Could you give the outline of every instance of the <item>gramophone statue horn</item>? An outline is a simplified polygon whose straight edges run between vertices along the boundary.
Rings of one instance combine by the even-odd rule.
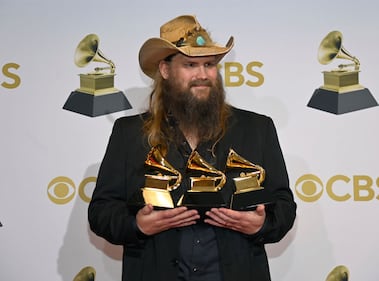
[[[73,281],[93,281],[95,280],[96,272],[94,268],[90,266],[87,266],[83,268],[77,273],[78,274],[74,277]]]
[[[335,59],[344,59],[353,61],[353,64],[346,64],[348,65],[340,64],[339,66],[339,70],[343,70],[350,66],[354,66],[354,69],[358,71],[360,67],[360,63],[358,59],[350,54],[347,50],[343,47],[342,42],[343,37],[341,32],[337,31],[333,31],[329,33],[325,37],[320,44],[318,51],[318,61],[323,65],[331,63]]]
[[[352,64],[340,64],[337,69],[323,72],[324,80],[324,85],[315,90],[307,106],[336,114],[340,114],[372,107],[378,105],[376,101],[368,89],[359,84],[360,63],[358,59],[350,54],[344,47],[342,43],[343,39],[342,33],[338,31],[331,31],[324,37],[319,46],[318,51],[318,59],[319,63],[325,65],[330,63],[336,59],[343,59],[352,61]]]
[[[340,266],[337,266],[330,272],[326,278],[326,281],[348,281],[349,279],[349,272],[348,268],[343,265],[338,265]]]
[[[119,90],[114,87],[115,65],[110,59],[106,58],[99,48],[99,37],[95,34],[87,34],[79,43],[75,51],[74,62],[79,67],[84,67],[93,62],[105,63],[109,65],[108,67],[96,67],[92,72],[84,74],[79,74],[80,78],[80,87],[71,93],[63,107],[64,109],[92,117],[103,115],[132,108],[122,91]],[[102,71],[108,69],[109,73]]]
[[[92,62],[99,62],[109,64],[110,67],[106,68],[95,68],[96,73],[102,70],[106,69],[110,69],[110,73],[115,73],[115,67],[114,63],[110,60],[106,58],[99,48],[99,37],[95,34],[89,34],[82,39],[78,45],[75,52],[75,56],[74,60],[76,65],[79,67],[83,67]]]

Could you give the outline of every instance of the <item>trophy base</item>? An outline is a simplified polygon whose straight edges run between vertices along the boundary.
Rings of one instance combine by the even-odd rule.
[[[225,208],[229,208],[228,204],[225,201],[221,193],[216,191],[187,191],[183,196],[179,204],[181,206],[185,206],[189,209],[193,209],[197,210],[200,217],[199,221],[203,221],[206,217],[205,213],[212,208],[219,208],[223,207]]]
[[[152,204],[155,210],[168,209],[175,208],[175,203],[174,203],[170,193],[168,190],[159,189],[155,188],[141,188],[139,191],[135,192],[127,204],[129,209],[135,212],[142,208],[147,204]]]
[[[179,202],[180,206],[185,206],[191,209],[203,210],[204,211],[208,210],[212,208],[228,207],[228,205],[225,201],[222,195],[222,193],[218,192],[211,191],[207,192],[208,191],[195,192],[187,191],[184,195],[180,203]]]
[[[170,191],[164,189],[148,188],[142,188],[142,195],[146,204],[150,204],[158,208],[174,208],[175,206]]]
[[[328,90],[335,91],[341,93],[350,92],[354,90],[363,89],[364,87],[360,85],[359,84],[359,71],[325,71],[323,72],[324,76],[324,84],[323,88]]]
[[[122,91],[111,93],[99,95],[95,95],[82,92],[77,90],[72,92],[63,107],[65,109],[77,113],[91,117],[94,117],[108,114],[125,110],[132,108],[129,102],[125,96]]]
[[[333,91],[320,88],[315,90],[307,106],[309,107],[336,114],[341,114],[355,111],[372,107],[377,106],[378,104],[368,89],[366,88],[361,89],[349,92],[340,93]]]
[[[258,205],[262,204],[267,205],[271,204],[275,201],[274,200],[271,194],[267,190],[263,189],[258,189],[260,190],[255,190],[247,192],[235,193],[232,196],[230,207],[231,209],[236,210],[242,211],[255,210]]]

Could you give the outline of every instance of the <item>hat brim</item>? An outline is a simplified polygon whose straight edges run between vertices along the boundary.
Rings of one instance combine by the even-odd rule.
[[[149,77],[154,78],[157,70],[158,70],[159,62],[169,56],[176,53],[181,53],[187,56],[193,57],[202,56],[218,56],[218,60],[221,60],[232,48],[234,44],[234,38],[231,36],[228,42],[225,47],[216,45],[212,46],[201,46],[197,47],[187,46],[178,47],[174,44],[164,39],[160,38],[152,38],[146,41],[142,46],[139,53],[139,60],[140,66],[143,72]]]

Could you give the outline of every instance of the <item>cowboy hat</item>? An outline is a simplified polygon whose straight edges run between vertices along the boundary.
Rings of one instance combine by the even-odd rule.
[[[220,46],[213,42],[206,30],[200,26],[195,16],[189,15],[183,15],[173,19],[161,26],[160,31],[160,38],[152,38],[147,40],[142,46],[139,53],[139,61],[142,71],[149,77],[154,78],[160,61],[173,54],[177,53],[181,53],[187,56],[193,57],[198,56],[209,56],[216,55],[220,61],[233,47],[233,38],[231,36],[225,47]]]

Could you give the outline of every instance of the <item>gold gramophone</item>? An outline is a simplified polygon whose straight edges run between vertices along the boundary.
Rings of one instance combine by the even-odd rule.
[[[359,81],[358,77],[360,65],[359,59],[353,56],[343,47],[342,42],[342,36],[341,32],[337,31],[332,31],[324,38],[320,44],[318,51],[318,60],[321,64],[325,65],[331,63],[335,59],[341,59],[350,60],[354,63],[346,64],[342,64],[338,65],[338,68],[330,71],[324,71],[324,85],[321,87],[324,89],[342,93],[363,89],[363,86],[359,85]]]
[[[92,62],[103,63],[109,65],[105,67],[97,67],[91,72],[84,74],[79,74],[80,78],[80,88],[79,88],[71,93],[63,108],[72,111],[92,117],[111,113],[132,108],[122,91],[119,90],[114,87],[115,65],[111,60],[106,58],[99,48],[99,37],[95,34],[89,34],[82,39],[76,48],[74,60],[75,64],[79,67],[84,67]]]
[[[186,191],[179,204],[180,205],[196,208],[227,207],[227,202],[220,191],[226,182],[226,177],[224,173],[215,168],[203,159],[197,151],[193,151],[190,156],[187,163],[187,170],[190,174],[194,174],[190,178],[190,189]]]
[[[97,62],[104,63],[110,65],[107,67],[96,67],[93,72],[85,74],[80,74],[80,86],[79,90],[86,93],[91,94],[97,95],[114,93],[120,91],[115,88],[114,87],[115,65],[111,60],[106,58],[99,48],[99,37],[94,34],[88,34],[85,38],[81,40],[76,49],[74,61],[78,67],[84,67],[91,62]],[[104,72],[104,70],[109,70],[109,72]]]
[[[342,45],[342,34],[338,31],[332,31],[326,35],[324,39],[321,42],[318,49],[318,61],[324,65],[331,63],[334,59],[340,59],[349,60],[353,62],[349,64],[341,64],[335,69],[323,72],[324,78],[324,85],[317,89],[315,91],[307,106],[337,114],[345,113],[370,107],[378,105],[368,89],[359,84],[360,63],[358,59],[350,54]]]
[[[165,160],[158,148],[153,147],[148,154],[145,163],[146,168],[152,173],[145,174],[145,184],[128,203],[130,206],[141,207],[146,204],[151,204],[155,207],[162,208],[173,208],[177,205],[172,198],[171,191],[176,189],[181,184],[182,178],[181,174]]]
[[[261,184],[262,184],[265,178],[265,172],[264,168],[245,159],[239,155],[232,149],[230,149],[227,159],[226,166],[226,172],[233,170],[240,174],[236,177],[232,177],[235,185],[235,191],[232,196],[230,204],[230,209],[241,210],[245,210],[254,209],[259,204],[269,204],[273,202],[271,195]]]

